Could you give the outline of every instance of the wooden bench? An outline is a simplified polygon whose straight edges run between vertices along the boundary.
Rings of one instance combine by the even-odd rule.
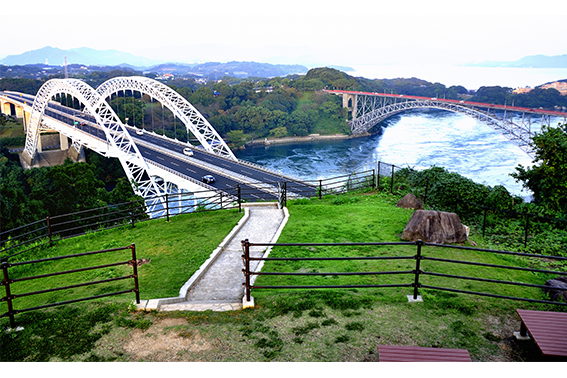
[[[521,321],[520,332],[514,332],[515,335],[519,340],[529,338],[528,333],[535,342],[541,351],[543,355],[550,356],[567,356],[567,313],[557,312],[525,310],[516,309]]]
[[[379,345],[379,361],[382,362],[471,362],[470,356],[467,350],[463,349],[454,349],[434,348],[401,346]]]

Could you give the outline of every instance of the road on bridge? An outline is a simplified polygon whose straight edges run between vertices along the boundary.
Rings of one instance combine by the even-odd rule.
[[[207,187],[224,191],[232,195],[236,195],[237,188],[240,184],[243,198],[250,201],[267,200],[273,200],[278,194],[272,190],[260,191],[255,183],[270,183],[276,188],[280,182],[289,183],[289,187],[299,195],[312,197],[317,193],[315,187],[294,179],[252,165],[243,161],[236,161],[209,153],[203,150],[201,146],[192,146],[193,156],[189,157],[183,154],[183,149],[190,145],[145,131],[140,136],[133,127],[127,127],[143,158],[150,162],[156,163],[182,175],[187,176],[199,181],[206,175],[213,175],[217,181]],[[104,131],[96,122],[95,117],[77,110],[50,101],[44,115],[70,126],[74,127],[102,141],[106,141],[106,135]],[[27,102],[33,104],[34,96],[25,94],[2,92],[1,94],[8,98],[20,103]]]

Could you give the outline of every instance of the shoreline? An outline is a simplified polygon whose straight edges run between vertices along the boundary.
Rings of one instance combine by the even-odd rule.
[[[370,135],[370,134],[353,135],[339,134],[325,135],[315,134],[311,134],[304,137],[294,137],[272,138],[257,139],[246,142],[244,146],[240,147],[241,148],[264,146],[274,145],[279,144],[289,144],[307,142],[326,140],[332,140],[351,139],[363,137]]]

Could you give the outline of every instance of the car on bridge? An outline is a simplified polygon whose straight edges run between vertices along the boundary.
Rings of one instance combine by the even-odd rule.
[[[144,133],[143,129],[137,129],[136,132],[137,135],[143,135]]]
[[[184,148],[183,151],[184,154],[188,156],[192,156],[194,155],[193,151],[189,148]]]
[[[217,180],[211,175],[206,175],[202,177],[202,182],[206,183],[207,184],[212,184]]]

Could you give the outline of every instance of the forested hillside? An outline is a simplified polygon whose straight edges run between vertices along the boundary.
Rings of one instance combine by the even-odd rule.
[[[101,157],[95,153],[88,152],[87,159],[92,163],[72,163],[69,159],[63,166],[46,167],[23,170],[20,165],[18,156],[9,152],[6,148],[2,147],[0,153],[0,231],[12,229],[46,217],[64,214],[126,202],[135,197],[118,160]]]

